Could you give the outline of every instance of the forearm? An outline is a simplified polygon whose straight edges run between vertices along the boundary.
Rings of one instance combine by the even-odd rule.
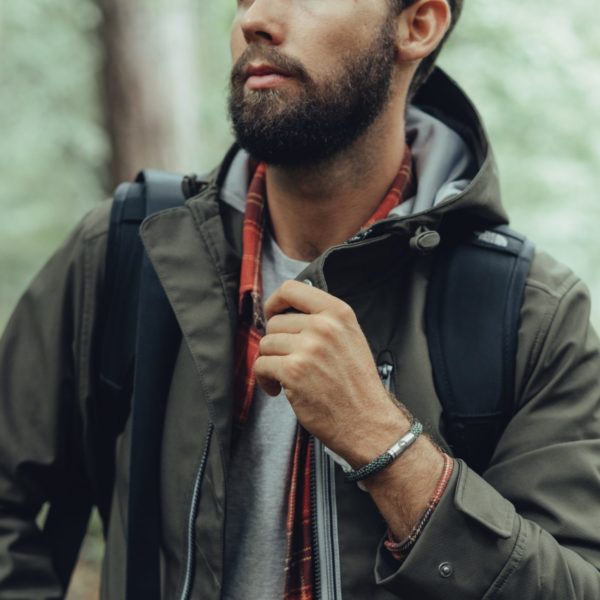
[[[444,459],[441,452],[426,435],[421,435],[414,444],[390,465],[379,472],[363,480],[362,485],[371,496],[388,525],[391,532],[397,540],[405,539],[411,532],[426,510],[435,493],[444,469]],[[353,445],[353,449],[346,459],[355,468],[359,468],[384,452],[410,429],[410,422],[406,413],[395,406],[379,429],[373,431],[371,436],[365,436]]]

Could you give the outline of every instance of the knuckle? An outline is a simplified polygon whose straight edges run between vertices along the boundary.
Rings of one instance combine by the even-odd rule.
[[[293,280],[287,280],[282,283],[282,284],[280,288],[282,292],[286,293],[290,291],[294,286],[296,282]]]
[[[272,333],[275,332],[278,324],[278,316],[280,315],[275,315],[268,320],[266,324],[266,333],[267,335]]]
[[[255,373],[262,373],[264,370],[264,358],[260,356],[255,360],[254,365],[254,369]]]
[[[353,321],[355,318],[355,313],[351,306],[344,302],[340,302],[336,308],[337,314],[339,318],[345,321]]]
[[[304,357],[300,355],[294,356],[289,356],[286,367],[287,378],[291,381],[297,381],[301,380],[304,375],[307,371],[307,362]]]
[[[259,344],[259,349],[260,353],[267,353],[270,345],[270,341],[269,337],[265,335],[260,339]]]
[[[306,340],[304,348],[305,352],[310,356],[314,356],[319,357],[323,355],[324,351],[324,346],[319,340],[314,337],[311,337]]]
[[[314,325],[314,330],[320,335],[324,337],[329,337],[334,334],[335,324],[331,319],[324,315],[319,315],[318,318],[315,318]]]

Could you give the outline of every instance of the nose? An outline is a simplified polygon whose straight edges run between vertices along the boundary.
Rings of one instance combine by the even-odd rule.
[[[253,0],[246,8],[241,19],[241,27],[246,43],[266,43],[270,45],[279,45],[283,42],[284,32],[282,9],[283,2],[280,0]]]

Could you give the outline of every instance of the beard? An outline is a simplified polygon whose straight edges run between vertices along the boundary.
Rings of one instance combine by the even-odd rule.
[[[388,18],[372,45],[347,56],[343,63],[327,80],[318,83],[308,73],[300,61],[285,56],[271,46],[250,45],[232,69],[229,99],[229,115],[237,142],[255,159],[271,165],[285,167],[314,165],[332,158],[350,146],[369,128],[385,107],[389,98],[395,62],[394,29],[395,20]],[[245,88],[245,69],[251,61],[264,61],[294,78],[287,85],[296,89],[269,89],[249,90]]]

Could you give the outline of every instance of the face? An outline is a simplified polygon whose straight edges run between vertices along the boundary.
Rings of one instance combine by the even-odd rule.
[[[235,134],[240,144],[255,158],[273,165],[294,166],[318,163],[337,154],[349,146],[373,123],[388,101],[395,62],[395,19],[389,12],[387,1],[359,0],[352,2],[345,0],[241,0],[232,32],[232,53],[235,61],[231,79],[229,109]]]

